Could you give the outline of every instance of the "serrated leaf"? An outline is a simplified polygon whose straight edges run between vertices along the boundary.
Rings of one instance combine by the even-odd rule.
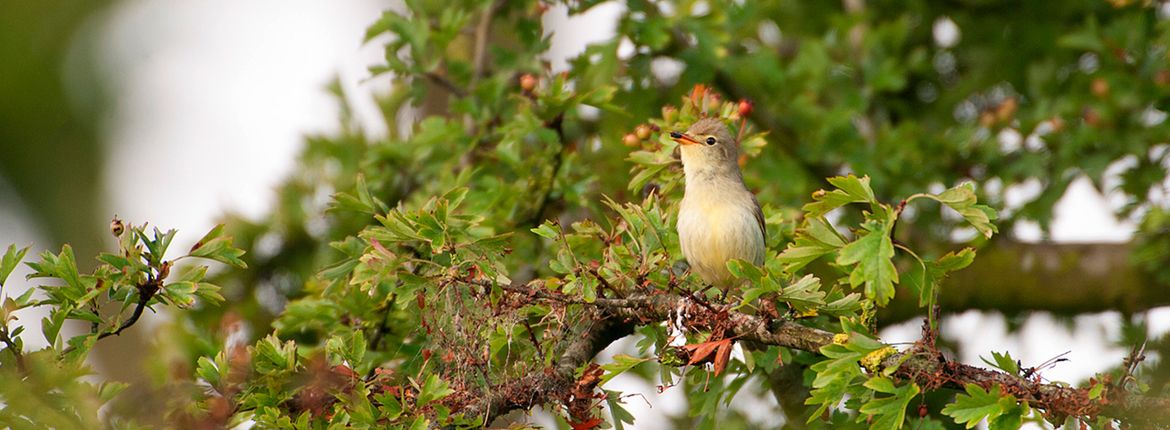
[[[221,372],[216,363],[206,356],[203,356],[198,359],[197,363],[196,374],[214,388],[220,388],[219,385],[221,377]]]
[[[558,238],[559,234],[558,230],[554,228],[554,225],[547,221],[536,228],[532,228],[531,231],[539,236],[552,240],[556,240]]]
[[[942,413],[953,418],[956,423],[963,424],[969,429],[974,427],[984,419],[991,421],[1008,411],[1001,399],[1009,399],[1012,406],[1016,404],[1014,396],[1002,394],[998,385],[993,386],[990,392],[975,384],[968,384],[965,388],[967,393],[958,395],[953,403],[947,405],[942,409]]]
[[[109,402],[111,400],[120,393],[130,386],[126,383],[117,381],[108,381],[106,382],[102,382],[99,386],[99,400],[103,403]]]
[[[3,256],[0,260],[0,285],[3,285],[8,277],[15,268],[18,263],[22,260],[29,249],[29,246],[18,250],[15,245],[10,245]]]
[[[957,212],[981,234],[987,238],[998,232],[998,228],[990,222],[997,218],[995,211],[988,206],[978,204],[973,184],[968,182],[949,189],[937,195],[922,195],[944,204]]]
[[[624,430],[624,424],[634,424],[635,417],[627,410],[623,406],[622,397],[620,392],[605,390],[605,398],[612,417],[611,425],[612,423],[615,430]]]
[[[876,199],[869,184],[870,179],[867,175],[860,178],[853,175],[828,178],[828,182],[838,189],[830,191],[814,193],[814,202],[805,205],[802,209],[811,217],[820,217],[835,209],[850,203],[876,203]]]
[[[1013,403],[1010,405],[1005,405],[1005,412],[996,418],[989,420],[988,430],[1016,430],[1022,427],[1023,417],[1027,413],[1027,408]],[[1001,399],[1001,405],[1005,400]]]
[[[965,248],[959,251],[947,253],[936,261],[916,261],[909,269],[903,278],[905,285],[918,295],[920,307],[930,307],[932,301],[935,296],[935,291],[941,283],[951,272],[959,270],[968,266],[973,262],[976,251],[972,248]]]
[[[892,260],[894,253],[893,243],[889,236],[890,222],[869,221],[865,223],[858,239],[840,249],[836,263],[843,266],[856,266],[850,271],[849,284],[855,288],[864,285],[865,295],[876,302],[880,306],[887,304],[894,294],[894,284],[900,279]]]
[[[759,267],[752,263],[737,259],[727,261],[726,266],[729,272],[739,279],[746,279],[750,281],[752,285],[760,285],[765,274]]]
[[[844,246],[845,242],[824,217],[808,218],[798,231],[794,241],[776,258],[784,267],[784,271],[788,273],[794,273],[816,259],[833,252]]]
[[[375,396],[374,399],[379,404],[378,409],[383,419],[395,420],[402,415],[404,409],[400,400],[391,393],[386,392]]]
[[[433,401],[441,399],[451,394],[455,391],[449,387],[448,384],[435,374],[430,374],[420,389],[416,402],[416,406],[421,407]]]
[[[795,310],[802,313],[818,309],[825,304],[824,300],[826,293],[820,289],[821,286],[820,279],[812,275],[806,275],[794,283],[783,288],[779,296],[779,299],[788,303]]]
[[[614,362],[600,366],[606,373],[601,377],[599,385],[603,385],[615,377],[625,372],[642,363],[652,360],[651,358],[641,358],[635,357],[625,354],[618,354],[613,357]]]
[[[875,429],[893,430],[901,428],[904,421],[906,408],[909,403],[920,391],[919,387],[913,383],[898,387],[889,379],[885,377],[875,377],[865,381],[864,386],[879,393],[892,394],[892,396],[882,397],[875,397],[860,407],[859,412],[873,417],[870,428]]]
[[[816,421],[824,410],[829,407],[838,404],[850,390],[854,388],[862,377],[861,369],[858,362],[865,356],[866,352],[852,351],[844,345],[836,344],[830,344],[819,349],[825,359],[814,364],[809,368],[816,373],[811,386],[810,395],[804,402],[808,405],[820,405],[809,417],[808,422]]]
[[[1010,352],[1006,352],[1001,354],[992,350],[991,354],[994,361],[990,361],[985,358],[981,357],[980,358],[984,363],[1014,375],[1019,375],[1020,371],[1019,364],[1016,360],[1011,357]]]
[[[191,248],[189,255],[196,257],[206,258],[230,265],[234,267],[242,269],[247,267],[246,263],[239,258],[246,253],[241,249],[235,248],[232,243],[233,239],[229,236],[224,236],[224,224],[219,224],[211,230]]]

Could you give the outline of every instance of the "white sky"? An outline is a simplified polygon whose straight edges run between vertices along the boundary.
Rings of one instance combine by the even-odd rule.
[[[119,214],[124,220],[180,229],[178,244],[191,243],[227,209],[255,217],[265,213],[273,198],[271,191],[291,169],[305,133],[335,131],[338,109],[323,87],[336,75],[353,94],[360,112],[371,112],[370,92],[385,87],[385,80],[366,81],[365,66],[378,63],[382,52],[377,43],[363,47],[364,27],[376,19],[389,0],[351,0],[344,2],[313,0],[133,0],[120,3],[98,27],[107,63],[103,69],[117,93],[114,110],[104,132],[111,148],[106,158],[106,212]],[[1075,331],[1069,331],[1047,314],[1029,318],[1020,336],[1008,336],[1002,316],[968,312],[946,320],[946,334],[968,340],[962,361],[975,364],[990,351],[1010,351],[1013,356],[1033,365],[1071,349],[1071,361],[1045,373],[1052,379],[1076,381],[1120,360],[1123,353],[1107,340],[1116,338],[1121,317],[1114,313],[1078,317]],[[1092,189],[1087,180],[1078,180],[1058,205],[1052,233],[1054,241],[1127,241],[1134,225],[1112,219],[1109,201]],[[558,70],[587,43],[611,37],[621,6],[606,4],[584,17],[567,18],[563,8],[555,7],[546,15],[546,27],[555,29],[550,60]],[[661,413],[681,413],[670,391],[660,396],[646,383],[627,379],[607,388],[641,392],[654,407],[634,397],[626,403],[639,419],[638,428],[663,428]],[[34,243],[36,229],[17,205],[0,205],[0,218],[16,222],[0,223],[2,242]],[[886,341],[911,341],[918,338],[918,322],[885,330]],[[1170,309],[1152,312],[1158,332],[1170,329]],[[1039,240],[1038,230],[1024,225],[1017,233],[1025,239]],[[954,38],[947,23],[936,23],[935,31]],[[12,193],[0,185],[0,196],[11,203]],[[1037,190],[1007,190],[1027,194]],[[135,166],[164,166],[144,170]]]

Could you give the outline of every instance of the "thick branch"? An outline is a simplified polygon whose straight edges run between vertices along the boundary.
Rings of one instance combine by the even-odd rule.
[[[1001,241],[979,251],[979,256],[971,266],[956,273],[943,282],[940,303],[945,312],[961,312],[967,310],[991,310],[1008,313],[1043,310],[1061,314],[1075,314],[1110,311],[1134,313],[1160,306],[1170,305],[1170,288],[1157,284],[1131,263],[1131,245],[1099,243],[1082,244],[1028,243]],[[899,297],[879,315],[885,324],[912,319],[922,315],[913,294],[900,292]]]
[[[557,365],[541,374],[536,374],[496,387],[484,398],[453,410],[490,419],[510,410],[522,409],[556,400],[564,401],[564,392],[572,386],[574,371],[613,341],[632,332],[634,326],[675,319],[680,313],[685,326],[699,330],[711,329],[718,324],[726,329],[727,335],[735,339],[814,352],[833,342],[833,333],[786,320],[772,320],[726,309],[714,309],[669,293],[629,298],[599,298],[588,304],[567,296],[544,289],[538,284],[505,286],[504,291],[537,300],[584,304],[601,311],[598,317],[563,354]],[[1054,417],[1073,416],[1093,417],[1100,415],[1151,423],[1166,419],[1166,411],[1170,411],[1170,399],[1129,394],[1120,389],[1109,390],[1099,399],[1090,399],[1087,389],[1044,383],[1038,378],[1026,378],[998,371],[984,369],[948,360],[932,347],[917,345],[909,350],[892,355],[883,362],[887,367],[900,364],[893,376],[905,382],[913,382],[929,389],[944,387],[959,389],[970,383],[985,387],[996,386]],[[524,393],[522,398],[515,398],[517,393]]]
[[[483,417],[481,422],[485,427],[498,417],[512,410],[527,409],[556,400],[566,404],[569,400],[569,392],[574,385],[574,374],[579,367],[591,361],[594,356],[613,342],[632,333],[633,325],[621,323],[612,319],[601,319],[579,331],[552,367],[546,368],[542,373],[534,373],[517,380],[498,385],[487,391],[483,397],[462,405],[453,405],[453,411],[461,412],[468,417]]]

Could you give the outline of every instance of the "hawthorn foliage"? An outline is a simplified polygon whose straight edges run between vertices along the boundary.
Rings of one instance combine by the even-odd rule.
[[[627,2],[613,38],[589,45],[561,71],[549,70],[550,31],[542,20],[552,5],[582,14],[599,2],[471,1],[448,2],[415,0],[372,21],[366,41],[385,44],[385,62],[373,71],[394,75],[392,91],[377,98],[389,136],[370,136],[345,109],[339,135],[309,137],[297,171],[279,190],[272,215],[260,221],[230,218],[182,256],[166,250],[175,233],[116,223],[117,251],[99,256],[98,269],[82,274],[69,247],[28,262],[36,278],[55,278],[28,295],[5,295],[0,333],[0,422],[13,428],[150,424],[213,429],[248,423],[263,428],[454,428],[528,424],[512,411],[540,409],[572,429],[623,428],[639,420],[624,406],[640,393],[617,392],[610,381],[624,373],[685,395],[687,410],[674,424],[702,428],[754,426],[732,401],[738,395],[775,398],[775,413],[793,428],[970,428],[985,420],[991,428],[1015,428],[1025,422],[1095,426],[1165,424],[1165,378],[1142,362],[1141,350],[1091,381],[1052,382],[1006,353],[988,351],[986,367],[951,362],[938,338],[937,304],[949,274],[972,264],[982,246],[1020,220],[1050,221],[1053,203],[1079,174],[1101,184],[1110,166],[1121,165],[1126,214],[1145,213],[1148,229],[1164,228],[1164,210],[1148,196],[1164,182],[1167,129],[1157,117],[1170,92],[1166,57],[1170,26],[1149,3],[1074,1],[1058,5],[783,2]],[[708,291],[684,267],[674,226],[683,177],[674,143],[666,135],[708,115],[732,123],[743,147],[745,178],[765,205],[769,253],[763,268],[733,260],[728,267],[745,285],[727,297]],[[131,328],[145,311],[174,308],[150,355],[151,386],[135,387],[80,379],[93,344]],[[913,300],[924,315],[922,340],[910,345],[888,345],[877,336],[881,311],[895,300]],[[52,309],[42,324],[49,348],[26,352],[16,312],[37,306]],[[1004,186],[1032,180],[1043,186],[1036,199],[1001,216]],[[1156,271],[1165,239],[1150,235],[1141,246],[1150,269]],[[0,286],[26,254],[12,246],[0,262]],[[936,41],[933,28],[950,22],[962,31],[958,43]],[[627,336],[635,345],[607,360],[596,360],[599,351]],[[211,276],[199,258],[227,265]],[[70,320],[89,328],[62,335]]]

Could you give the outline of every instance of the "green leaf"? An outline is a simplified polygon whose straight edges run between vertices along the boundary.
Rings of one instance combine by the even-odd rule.
[[[267,375],[285,372],[293,370],[296,366],[296,347],[294,341],[282,342],[274,335],[271,334],[250,348],[254,358],[253,365],[256,371],[261,374]]]
[[[232,237],[223,235],[224,225],[220,223],[206,234],[206,235],[193,245],[189,253],[191,256],[211,259],[217,261],[242,269],[247,267],[246,263],[239,258],[246,252],[232,245]]]
[[[0,285],[4,285],[7,278],[15,268],[18,263],[22,260],[29,249],[29,246],[18,250],[14,245],[10,245],[3,256],[0,260]]]
[[[557,228],[553,228],[556,226],[550,221],[546,221],[546,222],[535,228],[530,229],[532,232],[540,236],[551,240],[555,240],[559,237],[559,233]]]
[[[625,354],[618,354],[613,357],[614,362],[600,366],[607,372],[601,378],[600,385],[603,385],[615,377],[642,363],[653,360],[650,358],[641,358],[635,357]]]
[[[221,388],[219,385],[222,373],[220,368],[215,361],[205,356],[203,356],[198,359],[197,363],[196,374],[214,388],[218,389]]]
[[[820,279],[810,274],[803,277],[792,284],[784,287],[778,299],[786,302],[797,311],[802,313],[817,309],[825,304],[824,300],[826,293],[821,290],[821,283]]]
[[[332,336],[326,341],[326,350],[329,355],[339,361],[346,361],[350,367],[362,374],[365,370],[363,364],[367,350],[367,343],[364,335],[361,330],[356,330],[351,332]]]
[[[807,218],[803,227],[798,231],[794,241],[776,258],[784,267],[785,272],[794,273],[818,258],[825,255],[836,251],[845,245],[845,242],[824,217]]]
[[[425,430],[428,428],[429,420],[424,416],[420,414],[414,421],[411,425],[410,430]]]
[[[893,245],[889,236],[890,222],[868,221],[862,225],[863,229],[859,233],[859,238],[842,248],[835,263],[844,266],[855,266],[850,272],[849,282],[854,288],[864,285],[866,296],[873,300],[880,306],[884,306],[894,295],[894,285],[898,280],[898,274],[892,260],[894,253]]]
[[[56,347],[58,336],[66,318],[65,317],[66,313],[58,311],[54,311],[50,316],[42,318],[41,325],[43,334],[50,347]]]
[[[877,393],[892,394],[892,396],[882,397],[874,397],[858,409],[862,413],[874,417],[869,428],[876,429],[892,430],[901,428],[905,418],[906,407],[912,399],[920,393],[920,389],[916,384],[912,383],[897,388],[891,379],[881,376],[868,379],[863,385]]]
[[[859,332],[852,332],[845,344],[833,343],[820,348],[820,353],[826,358],[809,366],[816,374],[811,385],[810,396],[806,399],[805,404],[819,406],[815,412],[810,415],[808,422],[816,420],[827,408],[839,404],[846,394],[856,396],[863,394],[862,382],[864,382],[860,361],[871,353],[886,348],[886,345]]]
[[[109,381],[103,382],[99,385],[99,398],[102,403],[108,402],[124,390],[129,387],[129,383],[114,381]]]
[[[998,228],[991,222],[997,218],[995,211],[988,206],[978,204],[973,184],[968,182],[947,190],[937,195],[918,195],[938,201],[956,211],[981,234],[987,238],[998,232]]]
[[[953,251],[943,256],[936,261],[922,261],[912,265],[903,278],[907,287],[916,292],[919,298],[919,306],[930,307],[932,301],[935,296],[935,291],[940,284],[951,272],[959,270],[968,266],[973,262],[975,255],[975,249],[967,247],[957,252]]]
[[[999,385],[993,386],[990,392],[975,384],[968,384],[965,388],[967,393],[958,395],[953,403],[947,405],[942,409],[942,413],[953,418],[956,423],[963,424],[969,429],[974,427],[980,422],[986,418],[990,423],[1005,413],[1010,412],[1017,404],[1015,397],[1008,394],[1002,394]]]
[[[991,430],[1016,430],[1021,428],[1024,415],[1026,415],[1028,410],[1026,404],[1018,405],[1014,403],[1014,398],[1010,399],[1012,403],[1005,405],[1005,399],[1001,398],[1001,403],[1006,411],[994,419],[990,419],[988,429]]]
[[[388,207],[371,193],[365,179],[365,175],[358,174],[356,180],[355,189],[356,195],[341,192],[334,194],[332,203],[329,208],[330,211],[349,211],[371,215],[388,212]]]
[[[1019,363],[1011,357],[1010,352],[1006,352],[1002,354],[992,351],[992,355],[994,362],[987,360],[986,358],[980,357],[980,359],[989,365],[1014,375],[1019,375],[1020,373]]]
[[[375,396],[374,399],[379,404],[378,409],[382,418],[393,421],[400,417],[404,411],[403,405],[399,399],[389,392],[384,392]]]
[[[178,231],[171,229],[164,233],[157,228],[154,228],[152,236],[148,237],[143,227],[137,228],[132,228],[135,235],[146,248],[148,252],[147,257],[151,265],[158,266],[162,261],[169,246]]]
[[[727,261],[726,266],[729,272],[737,278],[742,279],[746,279],[750,281],[752,285],[760,285],[765,274],[759,267],[754,264],[738,259],[734,259]]]
[[[867,175],[860,178],[851,175],[829,178],[828,182],[839,189],[826,192],[822,190],[813,194],[815,202],[807,204],[802,208],[810,217],[820,217],[835,209],[850,203],[876,203],[876,199],[869,183],[870,179]]]
[[[68,288],[62,287],[54,288],[74,301],[84,295],[86,290],[77,268],[76,261],[72,248],[69,244],[65,244],[60,253],[55,255],[48,251],[41,253],[41,262],[30,262],[25,264],[35,271],[27,277],[31,279],[34,278],[53,277],[63,280]],[[47,290],[48,293],[53,294],[53,290]]]
[[[449,385],[436,374],[430,374],[427,378],[420,390],[415,404],[419,407],[424,406],[432,401],[442,399],[455,391],[447,386]]]
[[[615,430],[624,430],[624,424],[634,424],[635,417],[626,409],[622,406],[624,403],[620,392],[605,390],[607,406],[611,413],[612,419],[611,424],[613,424]]]
[[[1103,392],[1106,385],[1100,382],[1094,381],[1089,390],[1088,395],[1090,399],[1096,399],[1100,398]]]

